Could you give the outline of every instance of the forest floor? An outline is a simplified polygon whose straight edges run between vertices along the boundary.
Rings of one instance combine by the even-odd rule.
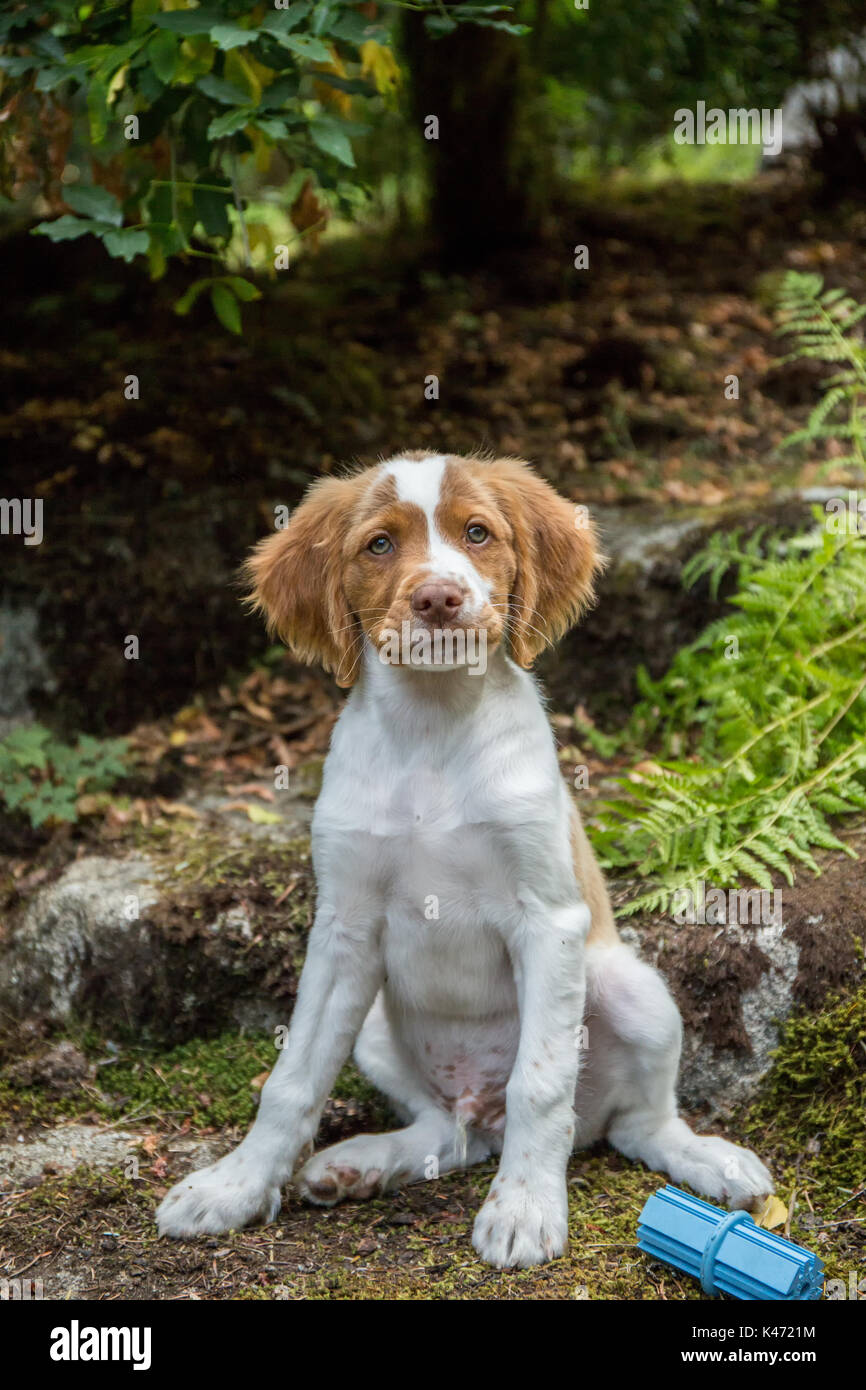
[[[820,372],[778,369],[770,299],[781,270],[813,269],[866,303],[866,213],[815,209],[801,191],[770,179],[751,189],[655,191],[642,202],[576,210],[537,254],[467,278],[417,268],[412,247],[331,247],[246,310],[246,337],[232,340],[199,309],[189,321],[172,313],[183,279],[154,288],[77,243],[57,249],[27,240],[0,271],[6,322],[0,428],[11,444],[4,493],[42,498],[57,521],[39,552],[15,556],[6,578],[14,595],[38,597],[47,629],[58,632],[60,689],[36,705],[46,721],[128,735],[136,767],[122,797],[91,800],[76,827],[37,832],[9,816],[0,822],[0,928],[76,856],[183,849],[188,867],[177,902],[193,918],[242,904],[264,931],[282,912],[296,914],[301,958],[313,893],[305,847],[220,864],[204,799],[253,828],[274,807],[264,770],[285,762],[312,795],[339,701],[333,685],[270,652],[225,579],[282,502],[293,503],[311,476],[404,447],[511,452],[531,458],[564,493],[592,503],[719,503],[818,480],[819,462],[780,449],[818,398]],[[0,1178],[5,1153],[15,1177],[0,1188],[0,1276],[42,1280],[46,1298],[702,1298],[694,1282],[646,1259],[635,1247],[637,1214],[661,1179],[605,1149],[575,1156],[569,1168],[572,1251],[545,1269],[499,1274],[476,1261],[468,1238],[493,1165],[327,1213],[287,1198],[276,1226],[198,1242],[156,1241],[152,1210],[172,1180],[237,1139],[250,1119],[274,1049],[267,1036],[224,1032],[160,1043],[125,1038],[88,1023],[68,1030],[80,1071],[74,1079],[38,1071],[0,1082]],[[862,1025],[862,994],[847,988],[857,973],[845,954],[811,961],[814,1015],[790,1039],[759,1097],[742,1112],[714,1117],[713,1128],[759,1147],[776,1171],[792,1238],[820,1252],[832,1277],[863,1276],[866,1247],[862,1063],[852,1070],[838,1041]],[[802,922],[838,910],[840,930],[866,932],[863,861],[832,861],[825,880],[797,882]],[[348,1067],[328,1107],[320,1143],[390,1123],[381,1099]],[[120,631],[152,633],[159,651],[121,691],[106,650]],[[593,787],[622,769],[616,757],[594,760]],[[11,1162],[40,1140],[58,1146],[30,1165]],[[575,743],[569,709],[554,715],[562,745]],[[574,270],[573,246],[590,246],[590,271]],[[127,374],[140,377],[140,400],[123,399]],[[725,377],[739,376],[739,400],[725,399]],[[439,377],[439,400],[424,400],[428,376]],[[98,1158],[87,1161],[95,1134],[106,1137]],[[34,1052],[58,1037],[35,1030]]]

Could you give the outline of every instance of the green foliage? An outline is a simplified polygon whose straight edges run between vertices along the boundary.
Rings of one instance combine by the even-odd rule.
[[[128,772],[124,759],[126,745],[124,740],[100,740],[87,735],[81,735],[73,747],[56,739],[43,725],[33,724],[14,730],[0,745],[0,801],[11,811],[21,810],[27,814],[33,826],[37,827],[49,820],[73,822],[78,818],[77,800],[82,794],[107,791]]]
[[[851,995],[829,998],[818,1013],[796,1012],[783,1025],[778,1049],[773,1054],[773,1065],[749,1117],[748,1130],[762,1136],[764,1144],[788,1137],[791,1149],[802,1151],[807,1142],[820,1145],[823,1166],[841,1185],[849,1182],[854,1189],[863,1182],[863,1161],[866,1150],[866,1109],[863,1104],[866,1057],[863,1040],[866,1035],[866,990],[862,985]]]
[[[848,466],[866,475],[866,453],[863,448],[866,435],[866,349],[858,326],[866,315],[866,305],[860,306],[840,288],[824,290],[822,276],[789,271],[783,279],[779,299],[780,332],[794,337],[794,348],[782,361],[815,360],[837,368],[825,381],[822,398],[812,411],[806,425],[783,441],[786,447],[820,444],[830,440],[843,441],[846,453],[829,461],[823,467],[837,469]]]
[[[727,613],[677,656],[665,677],[654,683],[643,669],[637,674],[641,698],[622,740],[638,749],[659,747],[661,756],[620,781],[626,795],[604,805],[594,840],[607,867],[627,867],[652,880],[652,887],[629,903],[625,912],[663,909],[681,889],[697,893],[700,880],[725,888],[745,877],[770,890],[773,869],[792,883],[795,862],[818,872],[815,847],[854,853],[831,829],[831,819],[866,809],[866,547],[862,512],[849,513],[847,498],[839,507],[815,508],[813,528],[787,540],[760,527],[745,542],[739,533],[715,533],[707,547],[684,566],[683,581],[689,587],[706,577],[714,599],[725,576],[735,569],[738,583]],[[824,291],[821,277],[789,272],[777,291],[781,332],[794,335],[794,349],[783,361],[813,359],[838,365],[808,423],[790,442],[847,439],[851,453],[836,463],[864,465],[866,351],[856,330],[866,311],[841,290]]]
[[[821,57],[837,46],[860,40],[864,14],[859,0],[829,0],[819,7],[804,0],[654,0],[643,0],[638,23],[634,7],[623,0],[609,0],[604,4],[551,6],[535,24],[535,50],[554,102],[564,117],[558,141],[563,161],[593,149],[602,165],[622,163],[672,133],[674,111],[704,101],[708,107],[776,109],[792,84],[820,72]],[[728,151],[736,167],[743,151]],[[708,156],[727,152],[705,146]]]
[[[265,184],[291,217],[297,236],[316,236],[334,209],[352,216],[367,196],[356,175],[353,142],[369,128],[364,117],[391,103],[402,76],[391,46],[392,20],[403,1],[360,5],[344,0],[295,0],[253,5],[244,0],[86,0],[53,0],[48,4],[22,4],[0,17],[0,70],[5,123],[0,126],[0,189],[17,197],[25,187],[39,193],[57,215],[35,229],[56,242],[95,235],[110,255],[128,262],[147,256],[152,277],[161,277],[173,255],[214,261],[217,273],[201,282],[221,323],[232,332],[240,331],[240,304],[256,296],[240,276],[224,277],[237,242],[243,266],[250,267],[250,235],[267,236],[267,228],[246,225],[250,190]],[[510,5],[447,5],[441,0],[412,0],[411,8],[425,12],[432,37],[464,22],[523,32],[506,18]],[[69,182],[68,166],[81,170],[81,182]]]
[[[638,747],[660,746],[660,757],[621,781],[626,794],[603,807],[595,843],[607,867],[626,867],[652,879],[652,886],[628,905],[627,911],[663,909],[673,893],[705,881],[724,888],[744,877],[769,890],[772,869],[793,882],[792,864],[803,863],[816,872],[815,847],[852,852],[831,829],[830,818],[866,809],[866,547],[857,531],[833,534],[818,510],[813,530],[792,541],[773,540],[762,554],[756,539],[744,547],[737,536],[719,537],[690,568],[690,579],[707,572],[716,586],[728,568],[739,566],[737,589],[729,601],[733,609],[677,655],[668,672],[657,683],[640,673],[642,700],[634,712],[627,736]]]

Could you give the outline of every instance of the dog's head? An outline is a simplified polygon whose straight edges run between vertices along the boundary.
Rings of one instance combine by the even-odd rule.
[[[258,543],[244,567],[252,603],[264,611],[270,626],[302,661],[321,663],[346,688],[358,676],[365,637],[384,659],[440,671],[466,663],[467,640],[481,636],[487,652],[505,640],[517,664],[528,669],[540,651],[558,639],[573,624],[592,597],[594,577],[602,562],[586,509],[567,502],[523,462],[509,458],[488,460],[411,452],[345,478],[326,478],[313,485],[285,528]]]

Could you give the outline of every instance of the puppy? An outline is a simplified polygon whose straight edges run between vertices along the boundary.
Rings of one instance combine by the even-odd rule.
[[[274,1220],[289,1179],[314,1204],[362,1198],[500,1155],[497,1174],[474,1223],[473,1246],[496,1267],[531,1266],[561,1256],[567,1245],[566,1167],[570,1151],[604,1138],[624,1155],[733,1207],[748,1207],[772,1190],[771,1174],[754,1154],[717,1137],[696,1136],[677,1112],[676,1084],[682,1029],[677,1009],[661,977],[619,940],[602,876],[563,779],[531,663],[575,622],[589,601],[601,558],[586,517],[519,461],[470,459],[411,452],[352,476],[315,483],[285,529],[261,541],[246,565],[253,601],[300,660],[322,663],[351,694],[335,729],[311,830],[318,902],[289,1036],[263,1091],[254,1127],[234,1152],[176,1184],[158,1209],[159,1230],[179,1238]],[[352,1049],[359,1068],[389,1099],[406,1126],[391,1133],[359,1136],[310,1156],[319,1118],[334,1078]]]

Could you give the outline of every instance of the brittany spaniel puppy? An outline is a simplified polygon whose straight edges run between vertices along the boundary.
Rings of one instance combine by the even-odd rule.
[[[351,694],[335,729],[311,830],[318,902],[288,1039],[263,1090],[256,1122],[236,1151],[176,1184],[158,1210],[160,1232],[181,1238],[275,1219],[289,1179],[314,1204],[366,1197],[500,1155],[498,1171],[474,1224],[473,1247],[494,1267],[529,1266],[561,1256],[567,1244],[566,1167],[571,1150],[605,1139],[624,1154],[714,1199],[745,1208],[773,1190],[770,1174],[755,1154],[717,1137],[697,1136],[677,1113],[675,1089],[681,1041],[679,1013],[661,977],[619,940],[602,876],[559,768],[552,734],[531,663],[573,624],[589,600],[600,559],[586,511],[563,500],[523,462],[410,453],[344,478],[316,482],[285,528],[259,543],[246,567],[254,600],[299,659],[323,664]],[[334,1078],[352,1049],[359,1068],[389,1099],[406,1124],[392,1133],[357,1136],[312,1155],[318,1120]]]

